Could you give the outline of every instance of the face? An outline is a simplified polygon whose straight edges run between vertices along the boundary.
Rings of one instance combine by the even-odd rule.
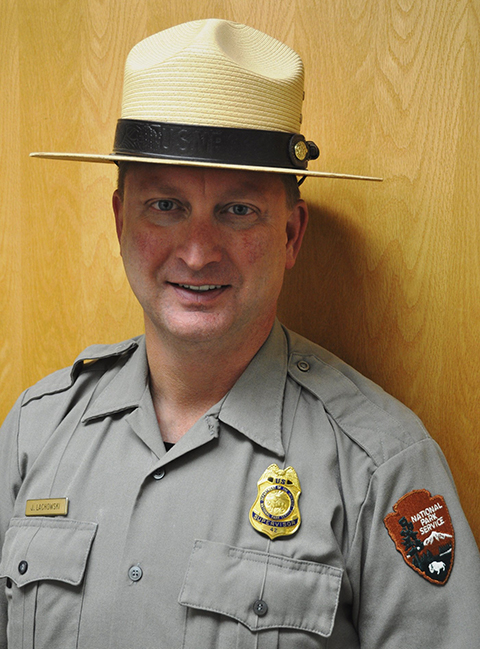
[[[115,191],[113,202],[121,253],[130,284],[145,313],[147,334],[152,331],[163,341],[221,342],[234,346],[247,336],[267,335],[274,321],[277,301],[283,280],[284,271],[294,266],[307,221],[306,208],[302,200],[292,208],[287,206],[283,183],[277,175],[268,173],[148,164],[132,164],[127,170],[123,198]]]

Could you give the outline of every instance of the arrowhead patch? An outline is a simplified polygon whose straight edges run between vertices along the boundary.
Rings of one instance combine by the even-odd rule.
[[[393,511],[384,518],[384,523],[391,538],[407,564],[425,579],[437,585],[443,585],[447,582],[453,566],[454,556],[454,531],[449,512],[443,497],[439,495],[431,496],[429,491],[423,489],[412,491],[406,494],[395,503]]]

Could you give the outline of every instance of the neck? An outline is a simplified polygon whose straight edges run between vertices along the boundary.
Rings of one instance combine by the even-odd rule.
[[[219,342],[193,342],[177,341],[161,337],[147,318],[145,324],[147,357],[150,371],[150,388],[154,406],[163,440],[175,443],[202,416],[230,390],[265,341],[269,333],[271,326],[246,334],[236,346],[219,344]]]

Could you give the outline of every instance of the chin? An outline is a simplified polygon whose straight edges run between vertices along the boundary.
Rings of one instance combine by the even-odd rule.
[[[199,313],[173,318],[169,318],[163,321],[160,327],[155,327],[159,332],[164,331],[168,337],[186,342],[199,343],[217,340],[226,335],[231,329],[232,323],[226,318],[216,315],[208,315]]]

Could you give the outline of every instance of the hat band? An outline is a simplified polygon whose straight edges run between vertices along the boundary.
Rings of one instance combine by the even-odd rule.
[[[309,159],[318,158],[318,149],[313,142],[306,142],[302,135],[283,132],[166,123],[128,119],[120,119],[117,124],[113,154],[152,157],[181,160],[250,166],[259,166],[306,170]]]

